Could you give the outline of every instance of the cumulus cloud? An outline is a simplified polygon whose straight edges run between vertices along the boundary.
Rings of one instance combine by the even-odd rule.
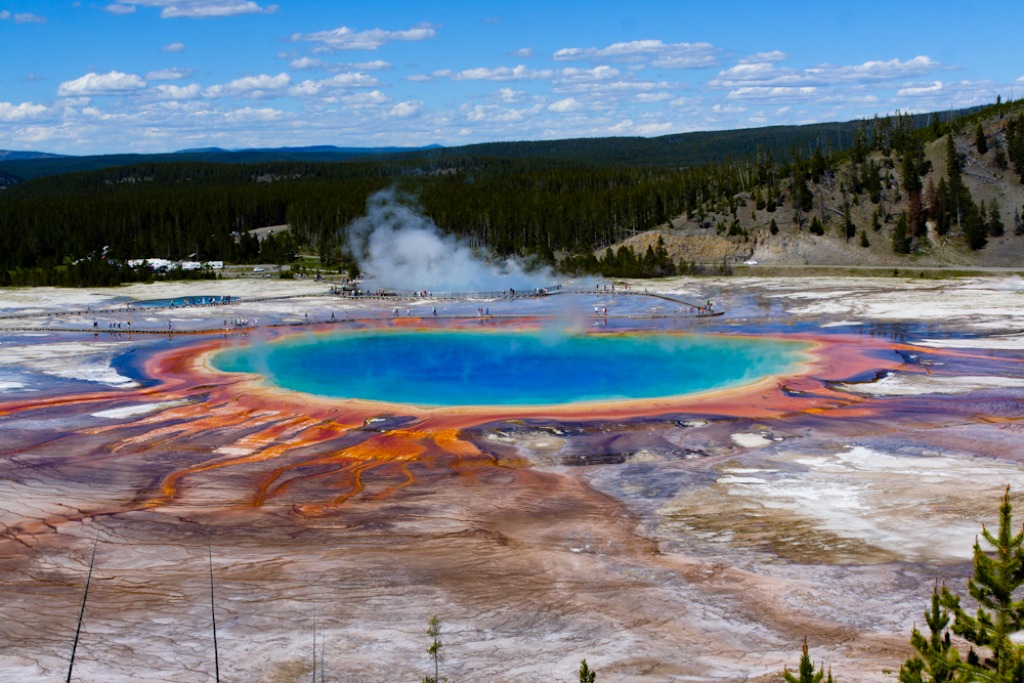
[[[526,94],[526,92],[522,90],[515,90],[511,88],[505,87],[498,90],[498,95],[501,100],[507,103],[516,103],[522,101]]]
[[[652,136],[670,133],[673,129],[673,124],[666,122],[654,122],[637,125],[634,129],[634,131],[637,135],[646,136]]]
[[[434,75],[441,77],[446,76],[454,80],[516,81],[546,79],[551,78],[554,73],[552,70],[532,70],[522,65],[514,67],[499,67],[493,68],[481,67],[469,69],[453,73],[447,70],[435,72]]]
[[[543,107],[539,105],[520,109],[508,108],[492,104],[490,105],[478,105],[462,108],[467,120],[480,124],[501,124],[520,123],[537,114]]]
[[[288,65],[293,69],[298,70],[321,70],[326,68],[327,64],[321,60],[304,56],[303,57],[292,59]]]
[[[661,92],[657,93],[640,93],[635,96],[634,101],[641,103],[655,103],[667,101],[672,99],[672,94],[665,92]]]
[[[47,111],[47,106],[26,102],[15,105],[9,102],[0,102],[0,121],[5,122],[11,122],[22,121],[36,118]]]
[[[598,66],[591,69],[585,69],[567,68],[563,69],[558,73],[561,79],[567,81],[603,81],[615,78],[621,74],[616,68],[605,66]]]
[[[555,102],[548,106],[548,110],[559,113],[566,113],[580,110],[582,107],[581,103],[571,96]]]
[[[387,114],[389,118],[398,118],[402,119],[417,116],[421,111],[424,103],[414,100],[397,103],[391,107]]]
[[[342,64],[332,62],[328,62],[307,56],[292,58],[288,65],[293,69],[298,70],[316,70],[332,72],[333,71],[350,70],[354,69],[363,71],[382,70],[392,69],[391,63],[384,60],[371,60],[366,62]]]
[[[739,59],[740,64],[755,63],[777,62],[786,60],[789,56],[785,53],[778,50],[762,52]]]
[[[161,85],[157,86],[153,89],[158,99],[180,100],[195,99],[201,95],[201,87],[197,84],[193,83],[186,86],[168,85]]]
[[[210,86],[203,91],[204,96],[210,98],[229,96],[264,97],[278,94],[290,85],[291,80],[289,75],[283,72],[275,76],[263,74],[243,77],[224,84]]]
[[[778,67],[771,61],[745,61],[720,72],[708,82],[708,87],[729,89],[752,86],[766,87],[781,86],[824,86],[842,84],[864,84],[918,77],[942,67],[939,63],[926,56],[918,56],[908,60],[872,60],[856,65],[839,66],[826,64],[801,70]]]
[[[0,20],[9,20],[11,16],[11,15],[10,11],[6,10],[0,10]]]
[[[186,47],[184,43],[180,42],[174,42],[161,47],[161,51],[169,53],[175,53],[184,51]]]
[[[387,70],[392,68],[392,64],[384,60],[380,60],[378,59],[354,64],[353,66],[362,70]]]
[[[769,99],[776,101],[791,98],[806,98],[816,96],[818,92],[818,88],[811,86],[790,87],[784,86],[746,86],[730,91],[727,96],[730,99]]]
[[[265,108],[255,109],[247,107],[230,111],[225,114],[225,120],[231,123],[248,122],[271,122],[280,120],[286,117],[284,112],[270,108]]]
[[[187,78],[193,74],[195,70],[182,68],[170,68],[146,73],[146,80],[155,81],[180,80]]]
[[[936,80],[932,84],[924,86],[914,86],[902,88],[896,92],[897,96],[913,96],[927,94],[935,94],[943,89],[943,85],[942,81]]]
[[[146,82],[139,75],[123,73],[116,70],[105,74],[99,74],[91,72],[75,80],[62,82],[58,89],[58,95],[62,97],[69,97],[103,95],[122,94],[140,90],[146,87]]]
[[[262,6],[256,2],[249,0],[120,0],[107,6],[106,11],[117,13],[125,13],[134,11],[137,6],[146,7],[161,8],[161,18],[203,18],[226,17],[258,13],[274,13],[278,11],[277,5]]]
[[[377,79],[360,72],[341,73],[325,80],[307,80],[289,89],[289,93],[296,96],[315,96],[326,90],[332,90],[357,87],[375,87],[380,83]]]
[[[563,48],[553,53],[553,58],[557,61],[583,60],[625,62],[643,62],[659,68],[674,69],[691,69],[718,66],[721,50],[708,43],[684,43],[667,44],[660,40],[640,40],[613,44],[603,48]]]
[[[296,33],[291,38],[293,42],[313,42],[331,50],[375,50],[388,43],[398,41],[419,41],[433,38],[436,34],[435,28],[429,24],[421,24],[407,30],[391,31],[380,29],[375,29],[364,31],[355,31],[345,26],[336,29],[304,34]]]

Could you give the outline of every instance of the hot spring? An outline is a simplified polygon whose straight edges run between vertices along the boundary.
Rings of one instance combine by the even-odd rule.
[[[599,401],[634,400],[673,396],[743,385],[768,375],[789,373],[805,358],[806,343],[772,339],[653,333],[556,335],[543,332],[402,331],[378,330],[301,336],[225,350],[213,356],[212,365],[217,371],[258,373],[274,386],[320,396],[439,407],[494,405],[499,406],[549,405]]]

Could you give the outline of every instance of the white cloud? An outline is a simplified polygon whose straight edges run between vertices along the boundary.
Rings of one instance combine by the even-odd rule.
[[[328,62],[310,57],[305,56],[293,58],[289,63],[290,67],[296,70],[318,70],[331,72],[354,69],[363,71],[378,70],[386,70],[392,68],[392,64],[384,60],[371,60],[366,62],[343,64]]]
[[[763,99],[778,100],[790,98],[806,98],[816,96],[818,92],[818,88],[811,86],[792,87],[782,86],[769,87],[765,86],[747,86],[730,91],[727,96],[730,99]]]
[[[943,89],[943,85],[942,81],[936,80],[931,85],[923,86],[914,86],[902,88],[896,92],[897,96],[913,96],[927,94],[933,94],[937,93]]]
[[[318,70],[326,68],[326,63],[320,60],[304,56],[299,58],[294,59],[288,64],[292,69],[299,70],[309,70],[316,69]]]
[[[202,18],[225,17],[259,13],[274,13],[278,11],[277,5],[262,6],[256,2],[249,0],[118,0],[107,7],[107,11],[122,12],[133,11],[136,6],[161,8],[161,18]],[[118,10],[111,9],[118,5],[132,9]]]
[[[384,60],[370,60],[372,61],[356,63],[352,66],[362,70],[387,70],[392,68],[392,64]]]
[[[21,24],[26,23],[45,23],[48,21],[45,17],[29,13],[15,13],[13,16],[15,23]]]
[[[418,115],[421,111],[423,106],[422,102],[413,100],[397,103],[388,111],[389,118],[409,118]]]
[[[289,89],[289,93],[296,96],[315,96],[326,90],[360,87],[374,87],[380,84],[376,78],[359,72],[338,74],[326,80],[307,80]]]
[[[368,92],[356,92],[348,93],[338,97],[337,99],[350,106],[363,107],[384,104],[390,102],[390,99],[379,90],[373,90]]]
[[[637,135],[646,136],[666,134],[673,130],[673,124],[666,122],[660,122],[658,123],[653,123],[641,124],[635,127],[634,131]]]
[[[611,79],[620,75],[620,72],[615,68],[607,66],[598,66],[592,69],[584,69],[568,68],[562,69],[559,73],[560,77],[567,81],[602,81]]]
[[[210,86],[203,91],[204,97],[213,98],[227,96],[262,97],[273,95],[278,93],[289,86],[291,82],[290,76],[283,72],[275,76],[263,74],[243,77],[232,81],[226,84]]]
[[[23,121],[39,117],[42,114],[47,111],[47,106],[26,102],[15,105],[9,102],[0,102],[0,121],[7,122]]]
[[[566,113],[576,111],[582,108],[581,103],[571,96],[555,102],[548,106],[548,110],[559,113]]]
[[[709,43],[683,43],[667,44],[660,40],[639,40],[630,42],[616,43],[604,48],[563,48],[554,53],[553,58],[557,61],[586,60],[602,60],[622,62],[648,62],[655,67],[671,69],[686,69],[716,66],[721,51]]]
[[[775,51],[762,52],[754,54],[739,60],[740,64],[775,62],[783,61],[789,58],[789,55],[779,50],[773,50]]]
[[[711,111],[716,114],[736,114],[744,112],[748,110],[744,107],[729,105],[724,105],[717,103],[711,107]]]
[[[194,99],[201,95],[201,87],[197,84],[193,83],[186,86],[168,85],[158,85],[153,89],[159,99],[179,100]]]
[[[501,67],[491,68],[481,67],[468,69],[452,74],[446,71],[435,72],[434,76],[450,75],[451,80],[472,80],[505,81],[536,80],[549,78],[555,73],[551,70],[532,70],[522,65],[514,67]]]
[[[115,71],[104,74],[99,74],[91,72],[75,80],[62,82],[58,89],[58,96],[65,97],[119,94],[140,90],[146,87],[146,83],[140,76]]]
[[[534,57],[534,52],[533,48],[525,47],[513,51],[509,55],[517,58],[528,59]]]
[[[633,100],[640,103],[654,103],[663,102],[672,99],[672,94],[665,92],[658,93],[638,93]]]
[[[136,11],[135,5],[130,5],[118,3],[115,2],[107,5],[104,9],[106,11],[113,14],[130,14]]]
[[[499,124],[519,124],[536,115],[543,109],[543,105],[537,105],[521,109],[511,108],[491,104],[489,105],[476,105],[472,107],[463,107],[462,110],[467,120],[477,124],[492,126]]]
[[[510,103],[516,103],[522,101],[526,94],[524,90],[513,90],[515,89],[505,87],[500,89],[498,92],[499,97],[503,102]]]
[[[187,78],[193,74],[195,70],[182,68],[170,68],[161,70],[149,72],[145,75],[147,80],[156,81],[179,80]]]
[[[264,122],[277,121],[286,117],[285,113],[271,108],[267,108],[255,109],[247,107],[227,112],[224,117],[229,123],[250,122]]]
[[[175,42],[161,47],[161,51],[171,53],[183,52],[186,48],[185,44],[181,42]]]
[[[305,34],[296,33],[292,37],[293,42],[301,41],[318,43],[332,50],[375,50],[388,43],[398,41],[418,41],[433,38],[436,34],[436,30],[429,24],[420,24],[410,29],[402,31],[390,31],[378,29],[357,32],[345,26],[336,29]]]
[[[943,67],[927,56],[918,56],[906,61],[894,59],[884,61],[874,60],[857,65],[839,66],[826,64],[801,70],[778,67],[770,61],[752,62],[745,61],[720,72],[706,84],[712,88],[734,88],[750,86],[826,86],[842,84],[866,84],[917,77]]]
[[[0,10],[0,20],[9,20],[11,16],[11,15],[10,11],[6,10]]]

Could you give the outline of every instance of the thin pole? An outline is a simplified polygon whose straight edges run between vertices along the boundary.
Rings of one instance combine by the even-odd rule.
[[[213,636],[213,642],[215,662],[215,679],[217,683],[220,683],[219,674],[219,655],[218,650],[216,621],[214,597],[214,584],[212,558],[212,537],[209,541],[209,566],[210,588],[210,601]]]
[[[71,654],[69,664],[68,674],[66,679],[67,683],[71,683],[74,662],[84,616],[88,594],[91,582],[91,575],[93,570],[97,546],[98,546],[98,529],[97,529],[88,570],[86,582],[81,605]]]

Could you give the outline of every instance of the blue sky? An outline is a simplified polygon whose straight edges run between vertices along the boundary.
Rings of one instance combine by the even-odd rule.
[[[327,144],[343,146],[406,146],[621,135],[655,136],[673,133],[853,119],[904,111],[936,111],[1024,96],[1024,4],[1020,0],[985,2],[738,2],[475,1],[177,0],[0,0],[0,148],[72,154],[169,151],[206,146],[233,148]]]

